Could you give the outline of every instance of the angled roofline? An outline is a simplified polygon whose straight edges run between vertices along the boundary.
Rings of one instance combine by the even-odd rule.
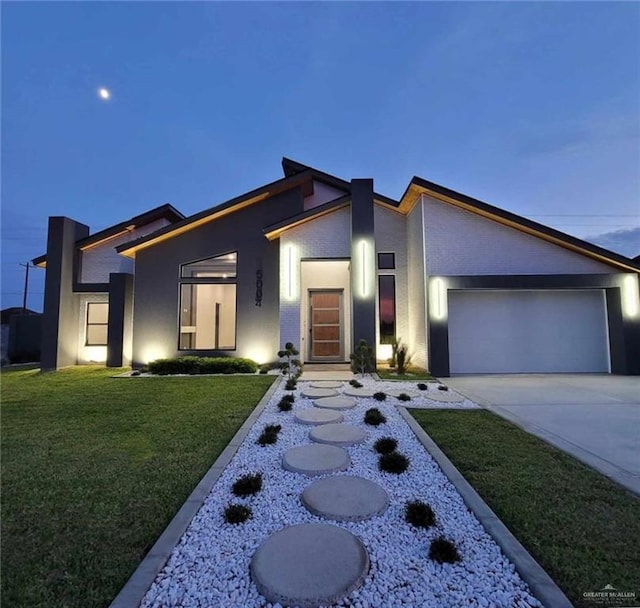
[[[419,198],[423,194],[510,227],[573,251],[585,255],[603,263],[615,266],[627,271],[640,272],[640,263],[624,256],[523,217],[421,178],[414,176],[402,197],[399,208],[402,213],[407,214],[412,210]]]
[[[175,223],[186,218],[183,214],[170,204],[166,203],[142,213],[129,219],[92,234],[76,242],[76,246],[83,251],[93,248],[129,232],[139,227],[163,218]],[[32,262],[35,266],[46,267],[46,253],[33,259]]]
[[[282,166],[285,176],[295,175],[304,171],[311,171],[314,178],[320,181],[344,190],[350,193],[351,189],[351,184],[347,181],[291,159],[284,157],[282,159]],[[400,203],[396,200],[384,195],[374,192],[374,201],[390,207],[397,211]]]
[[[190,216],[175,224],[168,226],[136,240],[128,242],[116,247],[116,251],[125,256],[134,258],[137,251],[191,230],[197,227],[283,192],[303,184],[311,180],[311,171],[305,171],[291,176],[285,177],[233,198],[225,202]]]
[[[269,241],[279,238],[283,232],[338,210],[348,207],[351,201],[351,194],[346,195],[334,200],[312,208],[264,228],[263,232]]]

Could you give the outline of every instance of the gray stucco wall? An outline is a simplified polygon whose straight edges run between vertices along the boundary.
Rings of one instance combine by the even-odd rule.
[[[302,189],[298,187],[198,227],[190,231],[137,252],[134,283],[133,342],[133,366],[138,367],[156,358],[193,354],[207,356],[224,355],[253,358],[259,362],[276,360],[279,346],[279,241],[267,241],[262,231],[264,227],[301,212],[303,208]],[[233,251],[238,252],[237,287],[236,349],[227,351],[200,350],[196,351],[178,350],[179,332],[179,277],[181,264]],[[262,306],[256,306],[256,272],[262,269]]]

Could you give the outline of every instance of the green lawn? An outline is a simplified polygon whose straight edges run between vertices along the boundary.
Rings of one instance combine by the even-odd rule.
[[[488,411],[411,410],[413,416],[520,541],[563,590],[577,607],[591,607],[595,605],[582,599],[584,591],[598,591],[609,583],[621,591],[640,591],[640,560],[638,556],[638,541],[640,537],[640,500],[581,463]]]
[[[207,378],[111,378],[115,371],[94,367],[70,369],[42,376],[37,370],[2,372],[1,496],[2,604],[8,607],[107,607],[192,490],[273,382],[274,376]]]

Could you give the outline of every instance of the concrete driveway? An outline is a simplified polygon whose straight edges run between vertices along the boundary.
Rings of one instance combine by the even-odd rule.
[[[533,374],[529,375],[487,375],[444,378],[444,382],[476,402],[570,454],[640,495],[640,377],[576,374]]]

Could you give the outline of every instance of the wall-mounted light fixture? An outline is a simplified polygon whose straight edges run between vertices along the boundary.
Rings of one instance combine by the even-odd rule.
[[[294,300],[297,296],[297,250],[296,245],[290,244],[286,246],[284,260],[284,276],[285,297],[289,300]]]
[[[636,317],[640,312],[639,292],[638,281],[638,276],[629,274],[623,278],[622,295],[622,301],[624,313],[628,317]]]
[[[441,320],[445,319],[447,315],[446,292],[446,286],[444,280],[440,278],[431,279],[430,286],[430,290],[429,295],[431,316],[436,320]]]

